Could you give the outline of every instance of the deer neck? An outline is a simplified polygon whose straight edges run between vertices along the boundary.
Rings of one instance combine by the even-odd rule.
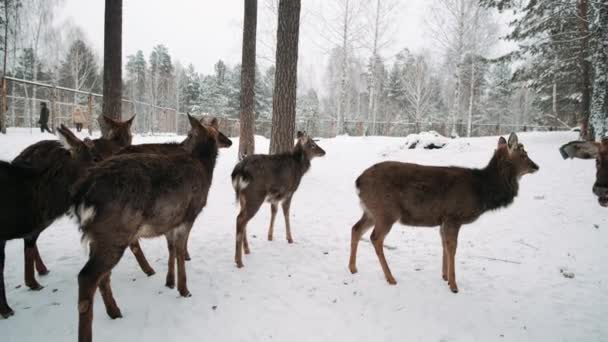
[[[510,205],[518,193],[519,186],[516,168],[508,159],[501,155],[502,151],[497,151],[484,169],[478,170],[476,179],[479,199],[482,207],[484,211],[497,209]]]
[[[308,156],[304,150],[300,145],[297,145],[294,149],[292,153],[292,156],[297,166],[300,176],[301,176],[306,173],[309,169],[311,164],[310,160]]]
[[[210,139],[210,140],[202,144],[197,145],[192,152],[192,154],[195,158],[201,162],[204,168],[207,172],[210,178],[212,177],[218,154],[218,150],[217,143],[214,139]]]

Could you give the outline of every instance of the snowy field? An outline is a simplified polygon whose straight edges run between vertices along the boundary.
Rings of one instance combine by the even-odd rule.
[[[452,294],[441,278],[441,249],[438,228],[413,228],[396,225],[386,239],[388,262],[399,284],[387,285],[371,244],[362,240],[358,256],[359,274],[351,275],[347,269],[351,227],[361,215],[353,180],[368,166],[387,159],[437,165],[484,167],[496,147],[497,137],[452,140],[443,150],[402,150],[403,138],[341,137],[319,141],[328,154],[323,158],[313,160],[310,172],[304,178],[291,206],[294,245],[286,244],[283,217],[278,215],[274,242],[265,240],[271,210],[266,204],[248,226],[252,254],[244,257],[245,268],[237,269],[234,263],[235,218],[237,211],[229,176],[236,159],[238,140],[233,138],[233,148],[221,151],[207,206],[197,220],[188,246],[193,260],[187,264],[188,283],[192,298],[179,298],[177,291],[164,288],[167,255],[165,239],[144,240],[141,245],[157,274],[148,279],[137,266],[134,258],[128,250],[112,275],[113,290],[124,317],[113,321],[107,317],[99,294],[96,298],[93,331],[95,341],[527,341],[608,341],[608,210],[600,207],[591,192],[595,169],[593,160],[562,160],[557,147],[576,138],[576,133],[526,133],[518,136],[541,171],[522,178],[519,195],[510,208],[486,214],[461,230],[457,255],[457,277],[460,293]],[[40,252],[52,273],[39,279],[45,287],[41,292],[32,292],[23,285],[23,242],[10,240],[7,246],[6,279],[8,301],[17,314],[7,320],[0,320],[0,341],[75,341],[77,336],[77,274],[87,259],[75,223],[63,217],[43,233],[39,241]],[[10,160],[29,144],[52,135],[13,129],[7,136],[0,136],[0,158]],[[182,137],[136,137],[133,143],[178,140]],[[268,140],[257,137],[257,151],[268,151]],[[574,273],[574,278],[565,278],[561,271]]]

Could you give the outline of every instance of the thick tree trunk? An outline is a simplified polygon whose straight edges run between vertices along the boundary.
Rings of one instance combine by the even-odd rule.
[[[581,134],[581,138],[585,140],[593,140],[594,136],[588,130],[591,105],[592,85],[592,80],[591,63],[589,59],[589,26],[588,13],[589,7],[588,0],[578,0],[579,35],[581,38],[581,45],[580,49],[579,60],[581,71],[581,89],[582,93],[581,104],[581,121],[582,125]]]
[[[122,90],[122,0],[105,0],[104,48],[103,92],[102,114],[107,116],[116,120],[122,120],[121,110]],[[102,135],[106,135],[108,130],[100,116],[98,120],[102,131]]]
[[[473,108],[474,102],[475,80],[475,56],[472,56],[471,61],[471,76],[470,83],[469,106],[468,110],[467,131],[467,137],[471,137],[472,130],[472,126]]]
[[[348,52],[348,43],[349,25],[348,27],[349,19],[349,0],[346,0],[345,5],[342,42],[342,58],[340,78],[340,84],[337,114],[337,135],[344,133],[344,125],[346,108],[347,96],[346,89],[347,85],[348,61],[349,63]]]
[[[241,105],[240,120],[239,151],[238,157],[240,161],[246,156],[254,154],[255,146],[254,136],[255,132],[255,81],[256,47],[257,11],[257,0],[244,0],[244,16],[241,71],[241,92],[240,107]]]
[[[275,83],[273,95],[273,106],[270,151],[273,154],[290,151],[293,147],[295,131],[295,117],[297,82],[297,69],[298,53],[299,27],[301,0],[280,0],[277,34],[276,68],[275,79]]]
[[[608,36],[608,4],[596,4],[595,16],[593,30],[596,34],[597,38],[594,42],[594,53],[591,59],[594,65],[594,71],[595,75],[593,89],[590,124],[594,131],[596,137],[601,139],[607,137],[608,133],[608,39],[604,38]]]
[[[6,134],[6,109],[7,105],[6,100],[6,96],[4,96],[6,89],[6,80],[3,78],[6,76],[6,72],[8,49],[8,27],[9,23],[8,8],[8,4],[9,3],[5,2],[4,7],[4,16],[5,20],[4,31],[4,55],[3,59],[2,82],[1,87],[2,85],[3,95],[0,100],[0,133]]]

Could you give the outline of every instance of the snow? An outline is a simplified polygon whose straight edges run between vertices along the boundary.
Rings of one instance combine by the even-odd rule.
[[[411,134],[406,136],[405,140],[404,147],[410,149],[418,148],[421,149],[435,149],[443,147],[449,143],[450,139],[445,137],[434,131],[427,132],[423,132],[416,134]]]
[[[184,298],[164,286],[167,255],[165,240],[161,238],[142,241],[142,246],[157,275],[147,278],[127,251],[112,276],[113,290],[124,317],[113,321],[106,315],[100,295],[96,296],[93,330],[95,341],[297,341],[600,341],[608,337],[608,273],[604,262],[608,256],[608,211],[600,207],[591,192],[595,171],[593,160],[562,160],[557,147],[578,137],[572,132],[524,133],[518,135],[532,159],[540,165],[539,173],[522,177],[519,196],[510,208],[486,214],[461,230],[457,255],[457,277],[460,293],[452,294],[441,278],[441,249],[438,228],[414,228],[395,225],[386,240],[388,262],[399,284],[388,286],[367,235],[360,245],[358,256],[358,274],[351,275],[347,269],[351,228],[361,215],[353,181],[367,166],[388,159],[436,165],[485,166],[495,148],[497,137],[456,139],[440,150],[401,149],[405,138],[371,137],[340,137],[318,141],[328,154],[314,161],[293,200],[291,221],[295,244],[286,244],[282,216],[278,215],[274,242],[265,240],[271,212],[266,204],[247,226],[252,254],[244,256],[244,269],[234,267],[235,220],[237,209],[229,176],[237,158],[237,138],[231,149],[221,151],[207,206],[197,220],[189,242],[192,259],[187,265],[188,285],[194,297]],[[41,235],[39,249],[51,273],[39,280],[46,287],[40,292],[32,292],[23,285],[23,249],[21,241],[8,241],[5,274],[9,301],[17,315],[0,322],[1,341],[74,341],[77,334],[77,274],[87,259],[75,222],[63,217]],[[27,130],[9,130],[8,136],[0,136],[0,159],[10,159],[36,140],[53,136]],[[181,140],[181,136],[149,137],[136,137],[134,143]],[[268,140],[256,136],[257,151],[268,151]]]

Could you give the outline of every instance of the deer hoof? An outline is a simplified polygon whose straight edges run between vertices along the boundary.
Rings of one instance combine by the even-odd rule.
[[[181,296],[187,298],[191,297],[192,295],[187,289],[185,290],[181,290],[179,291],[180,295]]]
[[[357,267],[353,265],[349,265],[349,269],[351,273],[352,274],[356,274],[358,271]]]
[[[442,277],[442,278],[444,281],[448,281],[448,279],[447,275],[443,274]]]
[[[268,235],[267,239],[269,240],[267,241],[273,241],[273,236],[272,235]]]
[[[14,311],[9,307],[7,306],[1,309],[0,310],[0,317],[1,315],[4,319],[8,319],[9,317],[14,315]]]
[[[237,268],[243,268],[244,266],[242,262],[238,261],[236,263]]]
[[[39,291],[43,289],[44,287],[37,283],[33,283],[35,284],[25,284],[31,289],[29,290],[35,291]]]
[[[188,261],[192,260],[191,259],[191,258],[188,252],[186,252],[185,256],[185,260]]]
[[[391,277],[389,278],[387,278],[387,282],[391,285],[396,285],[397,283],[395,279]]]
[[[289,238],[287,240],[289,244],[292,244],[293,243],[293,239]]]
[[[149,270],[144,271],[147,276],[149,277],[155,275],[155,271],[153,269],[149,269]]]
[[[45,276],[49,274],[51,272],[47,269],[43,269],[43,270],[38,271],[38,274],[41,276]]]
[[[458,287],[455,285],[451,286],[453,285],[450,285],[450,289],[454,294],[455,292],[455,294],[459,292]]]
[[[250,249],[248,248],[244,248],[244,252],[246,255],[250,254]]]
[[[167,287],[171,289],[174,289],[175,287],[175,283],[173,282],[167,281],[165,285]]]
[[[107,312],[108,316],[112,319],[116,319],[121,318],[123,317],[121,312],[120,309],[116,308],[112,309],[109,309]]]

